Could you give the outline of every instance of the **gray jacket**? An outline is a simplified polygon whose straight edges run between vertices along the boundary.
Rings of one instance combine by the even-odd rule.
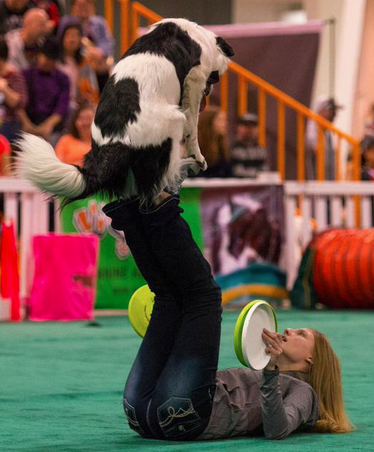
[[[264,435],[269,439],[283,439],[293,432],[313,425],[317,422],[319,413],[317,395],[309,384],[301,379],[307,379],[307,375],[294,372],[290,372],[279,374],[279,370],[271,371],[254,371],[243,368],[235,368],[217,372],[217,387],[213,402],[213,408],[208,426],[198,440],[220,439],[238,436],[251,436]]]

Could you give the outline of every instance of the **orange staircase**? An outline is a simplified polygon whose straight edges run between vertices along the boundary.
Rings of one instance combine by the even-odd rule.
[[[307,120],[316,121],[318,130],[317,160],[317,180],[321,181],[325,180],[325,147],[324,132],[328,130],[335,138],[336,146],[336,180],[342,180],[342,174],[341,153],[344,146],[350,150],[352,157],[352,180],[360,180],[360,171],[361,161],[359,141],[352,136],[338,129],[331,123],[302,104],[237,63],[231,62],[227,73],[222,76],[220,82],[220,109],[228,111],[229,73],[237,77],[238,116],[247,111],[248,91],[250,84],[258,88],[259,145],[266,146],[266,120],[267,96],[276,99],[277,111],[277,169],[283,181],[285,179],[286,167],[286,108],[291,109],[296,113],[297,123],[297,181],[305,181],[305,125]],[[149,26],[163,18],[138,2],[127,0],[105,0],[105,16],[112,31],[114,30],[114,20],[115,4],[120,3],[121,45],[121,53],[125,52],[138,36],[138,31],[141,26]]]

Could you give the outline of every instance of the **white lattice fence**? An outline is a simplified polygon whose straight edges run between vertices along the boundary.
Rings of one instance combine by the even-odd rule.
[[[27,297],[29,293],[32,270],[31,247],[31,241],[33,236],[37,234],[44,234],[48,232],[50,223],[55,231],[59,229],[58,215],[54,215],[54,219],[50,219],[50,208],[47,195],[42,193],[26,181],[14,178],[0,178],[0,195],[3,199],[3,204],[4,220],[7,222],[13,222],[19,244],[18,248],[20,255],[20,294],[21,298]]]
[[[330,227],[358,227],[369,228],[373,227],[373,210],[374,184],[367,182],[309,182],[305,183],[291,182],[284,183],[285,233],[286,238],[282,267],[286,269],[288,274],[288,286],[291,287],[295,279],[301,255],[301,251],[309,242],[315,232],[322,231]],[[51,220],[49,204],[45,201],[48,197],[25,181],[12,178],[0,178],[0,194],[3,198],[3,208],[6,221],[13,221],[17,232],[20,253],[21,293],[22,298],[28,297],[32,273],[31,240],[34,235],[47,233],[51,224],[54,231],[60,231],[59,216],[57,212]],[[185,183],[185,187],[219,187],[223,188],[268,185],[270,181],[221,180],[215,179],[210,181],[194,179]]]
[[[285,222],[286,232],[286,239],[285,256],[288,278],[289,289],[295,280],[301,255],[299,250],[306,247],[315,232],[320,232],[329,228],[337,227],[356,228],[354,227],[369,228],[373,227],[373,210],[374,184],[370,182],[308,182],[304,183],[288,182],[284,184],[284,198],[286,218]]]

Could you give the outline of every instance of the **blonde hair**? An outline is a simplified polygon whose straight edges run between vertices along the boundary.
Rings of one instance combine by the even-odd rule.
[[[227,141],[227,137],[219,134],[214,129],[214,121],[221,111],[219,107],[211,106],[200,112],[198,126],[198,140],[201,151],[207,161],[208,167],[217,164],[221,159],[228,160],[229,158],[229,151]]]
[[[332,348],[326,336],[316,330],[312,330],[315,338],[315,344],[313,356],[313,363],[311,366],[309,374],[309,383],[315,391],[317,395],[319,403],[319,418],[312,431],[322,433],[345,433],[356,429],[351,423],[345,411],[343,400],[343,395],[341,377],[341,370],[339,360]]]

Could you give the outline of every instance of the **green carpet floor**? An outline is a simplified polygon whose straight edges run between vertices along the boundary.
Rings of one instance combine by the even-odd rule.
[[[279,450],[283,452],[334,451],[374,451],[374,358],[374,312],[314,312],[278,311],[279,328],[309,326],[320,330],[328,335],[342,362],[346,406],[351,419],[358,426],[355,433],[340,435],[297,434],[279,442],[262,439],[241,438],[222,441],[185,443],[153,441],[140,438],[127,427],[122,410],[122,390],[140,341],[131,328],[127,317],[97,317],[98,327],[89,326],[85,323],[44,323],[0,324],[0,451],[55,452],[105,452],[150,451],[154,452],[195,451],[270,451]],[[224,312],[220,368],[238,366],[233,352],[232,335],[238,312]]]

